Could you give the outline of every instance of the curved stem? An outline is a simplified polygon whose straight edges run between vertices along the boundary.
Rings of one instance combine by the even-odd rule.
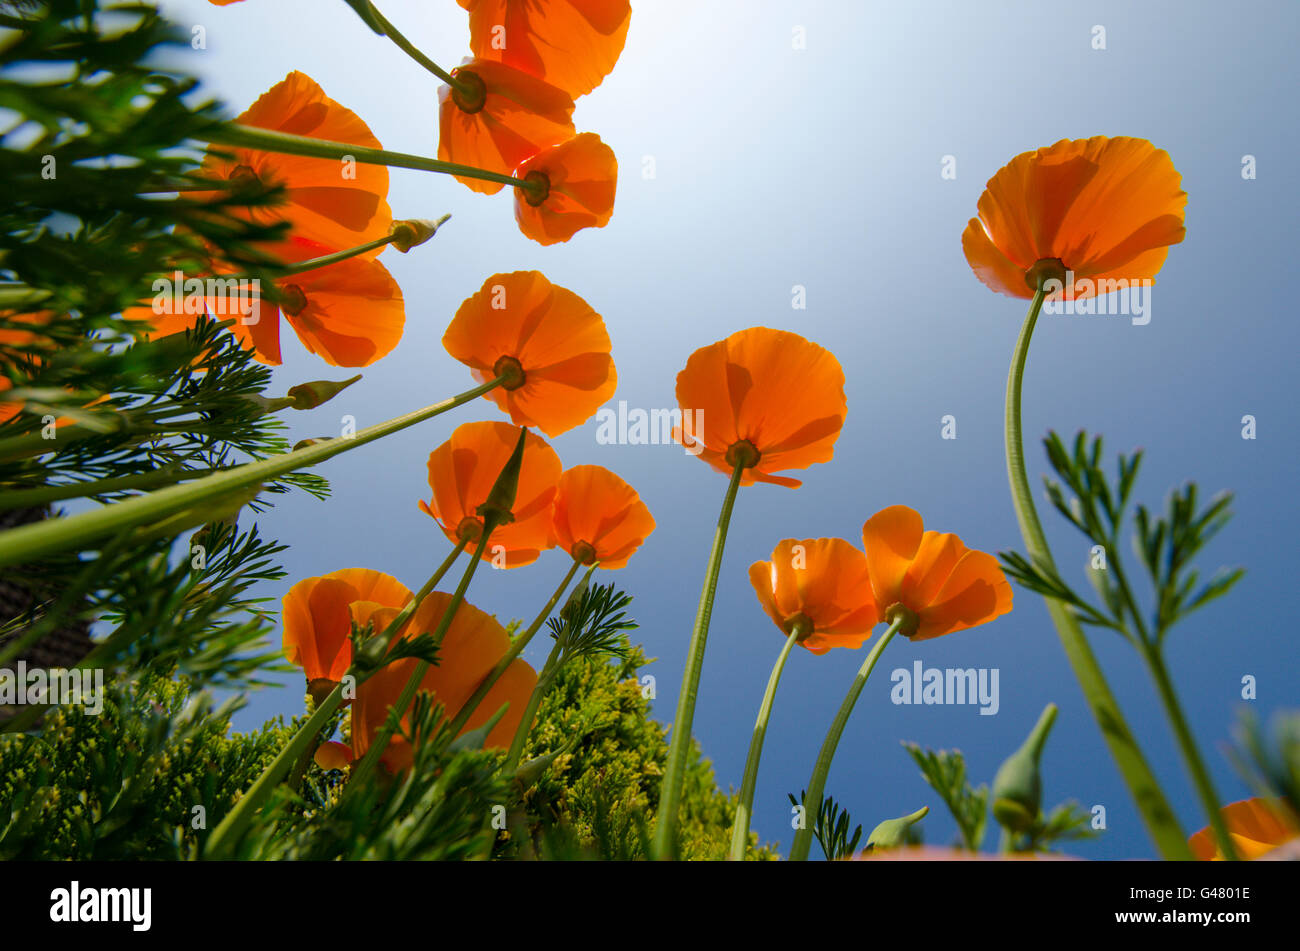
[[[1078,621],[1058,599],[1046,598],[1047,607],[1068,659],[1119,770],[1156,845],[1165,859],[1189,859],[1193,857],[1175,816],[1125,720]],[[1023,447],[1021,411],[1021,390],[1028,349],[1045,294],[1041,279],[1014,350],[1007,384],[1005,414],[1006,459],[1012,499],[1023,538],[1031,560],[1055,573],[1055,566],[1035,509],[1027,478]]]
[[[760,706],[752,735],[737,808],[733,824],[729,860],[743,862],[748,846],[753,800],[761,755],[774,698],[785,664],[794,645],[800,638],[800,632],[793,630],[788,634],[770,675]]]
[[[511,185],[535,193],[540,187],[539,183],[456,163],[446,162],[421,156],[302,136],[229,122],[210,127],[200,138],[211,143],[278,153],[330,159],[351,158],[357,162],[443,173]]]
[[[502,774],[511,777],[518,767],[528,735],[542,699],[553,683],[563,651],[563,637],[557,637],[536,684],[528,700],[502,767]]]
[[[414,60],[427,70],[452,87],[460,90],[464,93],[468,93],[461,83],[431,60],[392,25],[372,3],[370,9],[376,21],[391,40]]]
[[[1142,652],[1154,679],[1163,705],[1170,721],[1201,804],[1207,814],[1221,853],[1226,860],[1237,860],[1238,856],[1220,807],[1221,803],[1187,722],[1162,657],[1157,647],[1143,647]]]
[[[691,741],[691,731],[712,609],[729,523],[743,472],[743,465],[737,464],[734,469],[717,524],[700,601],[688,652],[681,690],[679,695],[665,770],[661,784],[660,799],[652,848],[653,857],[661,860],[675,857],[678,814],[685,777],[686,763]]]
[[[432,634],[435,641],[440,643],[453,621],[484,552],[491,532],[495,527],[493,518],[489,516],[486,520],[475,550],[457,588]],[[365,755],[350,777],[349,783],[364,784],[374,770],[387,746],[393,732],[387,720],[372,740]],[[419,660],[398,699],[392,708],[396,713],[396,722],[400,722],[413,700],[430,665],[426,660]],[[418,596],[420,601],[432,590],[437,581],[432,578]],[[458,555],[465,546],[463,539],[454,554]],[[419,602],[414,601],[409,606],[412,615]],[[444,569],[450,565],[444,562]]]
[[[449,728],[453,736],[458,735],[487,694],[514,660],[518,657],[554,609],[560,597],[580,567],[580,563],[575,560],[559,586],[530,626],[524,633],[514,639],[510,648],[489,673],[453,719]]]
[[[455,397],[360,430],[350,437],[329,439],[310,446],[225,470],[185,484],[170,487],[71,516],[50,519],[0,532],[0,567],[27,562],[58,551],[75,548],[83,551],[92,542],[215,500],[229,494],[313,465],[419,423],[479,397],[503,382],[504,377],[498,377]]]
[[[334,689],[246,792],[211,834],[204,848],[204,857],[211,859],[231,858],[233,850],[257,811],[314,740],[342,702],[343,686],[341,682]]]
[[[24,489],[6,489],[0,500],[0,510],[38,506],[67,499],[92,497],[120,491],[151,489],[204,477],[223,470],[219,468],[208,468],[187,470],[167,468],[126,476],[82,481]]]
[[[890,625],[866,657],[829,730],[821,748],[803,802],[805,813],[803,827],[796,832],[790,856],[790,861],[806,861],[810,850],[814,822],[822,804],[825,786],[838,743],[853,710],[880,655],[890,641],[905,622],[905,617],[900,615]],[[810,809],[812,817],[810,822],[809,815]]]

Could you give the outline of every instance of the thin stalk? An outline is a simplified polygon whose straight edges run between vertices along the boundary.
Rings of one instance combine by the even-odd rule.
[[[342,703],[343,687],[341,682],[317,708],[305,724],[285,746],[212,833],[205,846],[204,853],[205,858],[230,858],[234,848],[257,812],[281,780],[293,767]]]
[[[748,846],[753,800],[761,755],[775,694],[786,662],[793,647],[805,633],[796,628],[788,634],[769,677],[752,735],[737,808],[733,825],[729,859],[743,862]]]
[[[229,494],[311,466],[424,421],[479,397],[503,382],[504,377],[497,377],[457,396],[358,431],[351,437],[333,439],[212,474],[184,485],[178,485],[74,515],[19,527],[0,533],[0,566],[25,563],[55,552],[72,548],[84,550],[90,542],[205,504]]]
[[[521,653],[554,609],[559,599],[580,567],[580,563],[575,560],[562,581],[546,604],[526,631],[514,639],[510,648],[491,670],[453,719],[449,728],[453,736],[458,735],[488,693],[510,665]]]
[[[812,824],[822,804],[825,785],[838,744],[852,712],[881,653],[905,622],[905,615],[900,615],[893,621],[867,655],[828,732],[821,748],[803,801],[805,816],[803,827],[796,832],[790,856],[790,861],[807,861],[813,833]],[[809,820],[809,810],[814,818]]]
[[[1192,859],[1192,855],[1177,820],[1123,716],[1078,621],[1059,599],[1045,598],[1047,607],[1068,659],[1117,766],[1160,853],[1167,859]],[[1007,384],[1005,414],[1006,459],[1012,500],[1029,557],[1034,562],[1055,572],[1054,562],[1035,509],[1024,462],[1021,410],[1021,394],[1025,363],[1035,325],[1046,294],[1041,279],[1016,344]]]
[[[392,25],[372,3],[370,8],[375,20],[382,28],[387,36],[401,49],[409,55],[412,59],[444,82],[466,94],[470,93],[464,86],[449,73],[441,68],[423,53]]]
[[[441,642],[462,602],[486,547],[491,532],[495,527],[493,518],[489,516],[486,520],[476,548],[455,592],[432,635],[435,641]],[[383,726],[372,740],[365,755],[352,773],[349,782],[363,784],[373,772],[391,737],[393,731],[386,720]],[[430,665],[427,661],[419,660],[412,674],[392,709],[396,711],[396,722],[400,723],[401,717],[405,715]],[[466,543],[463,539],[455,554],[465,547]],[[432,591],[432,585],[427,585],[428,590]]]
[[[53,296],[51,291],[43,289],[34,288],[24,285],[11,284],[0,286],[0,308],[9,309],[25,305],[38,303]]]
[[[1185,716],[1159,649],[1151,646],[1144,646],[1142,652],[1152,675],[1202,806],[1207,814],[1221,853],[1226,860],[1236,861],[1239,857],[1220,808],[1221,803]]]
[[[114,492],[138,489],[151,489],[204,477],[223,470],[218,467],[188,470],[166,469],[120,477],[84,481],[26,489],[6,489],[0,499],[0,510],[38,506],[73,498],[93,497]]]
[[[201,138],[215,144],[310,157],[332,159],[350,158],[358,162],[442,173],[511,185],[534,193],[542,186],[537,183],[507,175],[456,163],[446,162],[421,156],[302,136],[232,123],[224,123],[210,128]]]
[[[535,686],[528,700],[502,767],[502,774],[506,776],[513,775],[519,764],[527,738],[541,701],[552,685],[557,674],[564,646],[564,635],[560,635],[556,640]]]
[[[685,778],[686,762],[691,740],[691,731],[712,609],[730,520],[744,469],[742,464],[736,463],[717,524],[700,601],[688,652],[681,690],[679,695],[665,770],[661,784],[660,799],[652,850],[653,857],[660,860],[670,859],[675,855],[678,814]]]

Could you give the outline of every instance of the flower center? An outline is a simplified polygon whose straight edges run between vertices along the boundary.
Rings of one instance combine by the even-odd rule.
[[[523,188],[525,199],[530,206],[536,207],[542,205],[549,196],[550,188],[549,176],[544,172],[537,170],[532,170],[525,175],[525,181],[530,184]]]
[[[916,634],[919,626],[919,619],[915,612],[899,601],[888,607],[884,613],[884,620],[891,625],[901,620],[898,633],[910,638]]]
[[[1063,287],[1067,276],[1067,268],[1059,258],[1046,258],[1038,261],[1025,272],[1025,281],[1031,290],[1038,291],[1040,278],[1044,282],[1055,280]]]
[[[748,440],[739,440],[730,446],[725,455],[725,460],[731,467],[752,468],[757,464],[761,457],[760,451]]]
[[[815,625],[812,619],[804,612],[800,612],[785,620],[783,627],[787,635],[794,635],[800,643],[815,632]]]
[[[597,559],[597,553],[595,547],[590,543],[586,541],[576,541],[571,549],[571,554],[575,561],[583,565],[592,565]]]
[[[500,385],[507,390],[515,390],[523,386],[526,380],[526,375],[518,359],[512,356],[503,355],[494,363],[493,372],[495,376],[505,378]]]
[[[305,294],[297,284],[289,284],[282,289],[281,309],[290,316],[298,316],[306,307],[308,302]]]
[[[241,187],[249,187],[260,184],[260,180],[256,172],[248,165],[241,164],[235,167],[228,175],[228,180],[235,183]]]
[[[483,109],[486,99],[486,84],[475,72],[459,69],[453,72],[453,78],[457,79],[457,84],[452,86],[452,97],[455,104],[464,112],[468,114],[476,113]]]
[[[457,540],[469,543],[477,542],[483,531],[483,522],[477,517],[467,516],[459,522],[456,530]]]

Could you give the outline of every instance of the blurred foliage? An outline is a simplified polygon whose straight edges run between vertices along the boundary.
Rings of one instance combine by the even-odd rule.
[[[974,788],[967,779],[964,755],[958,750],[924,750],[917,743],[904,742],[903,746],[920,769],[923,777],[939,796],[955,820],[959,834],[958,847],[979,852],[985,836],[989,812],[990,789],[986,783]],[[1091,837],[1097,833],[1090,827],[1091,815],[1072,801],[1059,804],[1046,813],[1040,811],[1024,834],[1009,834],[1003,844],[1003,850],[1020,852],[1049,851],[1059,842]]]

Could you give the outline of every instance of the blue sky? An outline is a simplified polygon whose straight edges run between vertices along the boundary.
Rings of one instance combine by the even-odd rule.
[[[888,504],[910,504],[934,527],[986,551],[1022,549],[1007,488],[1002,445],[1002,388],[1024,303],[988,292],[966,266],[959,239],[987,179],[1017,153],[1066,138],[1133,134],[1169,151],[1189,194],[1186,241],[1172,249],[1154,291],[1150,324],[1105,317],[1043,317],[1025,374],[1025,438],[1035,488],[1046,463],[1036,441],[1049,429],[1104,433],[1110,454],[1142,446],[1148,454],[1136,495],[1151,506],[1183,480],[1237,492],[1236,518],[1201,558],[1203,569],[1242,564],[1249,571],[1234,593],[1174,630],[1167,653],[1182,699],[1225,802],[1248,795],[1221,752],[1240,707],[1267,714],[1300,703],[1293,631],[1278,621],[1293,600],[1297,538],[1294,365],[1298,337],[1285,284],[1298,214],[1292,164],[1300,144],[1289,106],[1300,79],[1293,49],[1300,8],[1286,0],[1228,8],[1208,3],[907,3],[655,0],[636,4],[626,49],[612,76],[576,106],[577,129],[598,132],[620,158],[619,196],[610,226],[543,248],[517,233],[508,194],[484,198],[444,176],[394,169],[389,199],[397,217],[454,216],[443,232],[408,256],[382,255],[405,292],[408,325],[401,345],[333,403],[289,418],[295,438],[336,433],[343,413],[364,426],[468,388],[471,377],[438,343],[457,305],[494,272],[534,268],[585,297],[606,320],[621,381],[615,399],[645,409],[673,407],[675,377],[692,351],[750,325],[794,330],[832,350],[845,367],[849,414],[833,462],[801,473],[803,489],[758,486],[742,490],[723,566],[694,728],[724,787],[739,785],[753,718],[781,637],[756,603],[745,572],[785,537],[841,536],[859,544],[862,521]],[[927,842],[950,842],[955,827],[898,742],[963,750],[973,780],[986,783],[1050,700],[1062,709],[1044,758],[1045,800],[1106,806],[1108,831],[1070,851],[1088,857],[1150,857],[1154,853],[1089,713],[1040,599],[1017,589],[1015,611],[990,625],[929,642],[890,644],[847,729],[827,789],[866,828],[929,803]],[[371,35],[343,2],[253,0],[222,9],[194,0],[163,3],[179,24],[205,26],[207,47],[182,58],[236,114],[293,68],[307,72],[396,151],[437,154],[437,81],[385,40]],[[486,400],[324,465],[334,501],[289,498],[260,520],[264,533],[288,543],[288,580],[264,592],[275,598],[300,578],[356,565],[380,569],[417,588],[448,547],[415,500],[428,495],[424,459],[462,421],[499,418]],[[551,442],[566,464],[599,463],[636,486],[658,521],[656,534],[615,580],[630,593],[657,687],[656,717],[671,720],[711,534],[727,480],[677,447],[597,445],[595,420]],[[755,830],[789,849],[788,793],[805,787],[819,744],[863,654],[794,652],[777,698],[755,799]],[[1136,654],[1112,633],[1091,639],[1124,711],[1189,834],[1204,825],[1163,714]],[[924,665],[999,669],[1000,708],[892,705],[889,672]],[[567,568],[567,555],[555,550],[527,569],[479,572],[470,600],[503,620],[533,615]],[[383,13],[444,67],[467,54],[467,17],[454,0],[380,0]],[[1084,587],[1085,539],[1039,506],[1066,579]],[[275,386],[346,375],[309,356],[287,335]],[[239,727],[299,709],[301,682],[254,694]],[[1242,676],[1258,678],[1258,700],[1240,696]],[[1258,439],[1240,438],[1245,414],[1257,417]],[[956,417],[957,439],[941,439],[941,417]],[[806,310],[791,308],[793,286],[806,287]],[[940,178],[944,155],[956,158],[956,179]],[[1256,156],[1257,179],[1240,175],[1246,154]],[[524,656],[539,665],[547,647],[537,642]],[[1106,49],[1092,49],[1096,25],[1105,27]]]

